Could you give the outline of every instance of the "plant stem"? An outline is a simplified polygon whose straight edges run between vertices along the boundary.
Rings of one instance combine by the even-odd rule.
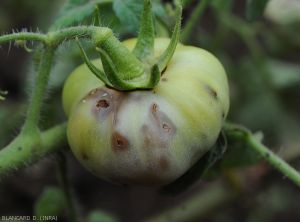
[[[68,176],[67,164],[67,160],[66,157],[63,152],[59,152],[58,155],[58,179],[61,187],[65,195],[65,199],[66,199],[69,217],[70,221],[74,222],[78,222],[75,205],[75,201],[73,197],[71,188]]]
[[[0,179],[11,172],[25,166],[35,162],[46,155],[56,151],[57,150],[66,143],[66,124],[61,124],[45,131],[41,133],[39,137],[31,135],[23,135],[21,134],[17,137],[8,145],[1,150],[0,151]]]
[[[226,123],[224,127],[226,134],[230,136],[234,136],[235,138],[244,139],[245,141],[249,146],[251,148],[261,155],[266,161],[279,171],[286,177],[292,181],[297,185],[300,186],[300,175],[298,171],[297,171],[281,158],[272,152],[269,148],[264,145],[253,136],[250,131],[243,127],[234,124]]]
[[[148,222],[166,222],[171,221],[175,222],[194,221],[199,221],[199,217],[200,218],[208,213],[208,211],[211,211],[216,208],[233,199],[235,195],[235,192],[225,186],[221,183],[217,183],[215,184],[209,185],[209,187],[201,192],[196,194],[185,201],[166,211],[157,216],[145,221]]]
[[[208,5],[209,1],[210,0],[202,0],[200,1],[199,1],[196,7],[193,11],[192,14],[187,22],[187,23],[184,28],[181,35],[181,42],[186,43],[188,42],[190,38],[194,28],[197,23],[197,22],[203,14],[204,11]]]
[[[37,41],[41,42],[45,44],[47,44],[47,40],[48,40],[46,35],[44,34],[28,32],[22,32],[18,33],[14,33],[6,35],[0,36],[0,45],[3,44],[8,43],[12,41],[20,40]]]
[[[54,49],[47,47],[42,55],[42,56],[38,71],[38,75],[35,83],[35,87],[32,93],[31,103],[30,104],[28,109],[27,116],[24,126],[22,130],[23,133],[31,133],[38,130],[38,123],[40,118],[40,114],[42,103],[43,98],[45,93],[49,78],[50,71],[52,66],[54,53]]]
[[[248,136],[247,138],[249,138],[247,140],[251,148],[258,152],[263,158],[286,177],[293,181],[296,185],[300,186],[300,176],[299,172],[292,167],[286,162],[278,156],[275,154],[265,146],[259,142],[256,138],[252,136]]]

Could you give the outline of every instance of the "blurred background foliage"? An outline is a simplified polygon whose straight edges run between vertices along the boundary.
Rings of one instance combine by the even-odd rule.
[[[278,155],[290,161],[299,171],[300,167],[300,10],[300,0],[276,0],[262,1],[258,4],[266,4],[265,10],[259,13],[264,7],[253,9],[255,0],[211,0],[201,17],[197,22],[187,43],[209,50],[223,62],[229,78],[231,93],[231,107],[228,119],[246,126],[255,132],[263,132],[263,141]],[[108,184],[90,175],[69,155],[70,176],[77,199],[79,213],[90,221],[110,220],[106,212],[116,215],[122,221],[139,221],[186,200],[200,192],[209,192],[211,183],[223,183],[230,184],[238,194],[233,196],[221,195],[223,201],[215,202],[211,208],[190,219],[194,221],[229,221],[263,222],[300,221],[299,202],[300,194],[296,187],[264,163],[257,163],[258,157],[248,151],[244,144],[232,144],[228,141],[231,148],[217,165],[218,170],[222,174],[217,178],[212,176],[209,182],[201,179],[185,192],[175,196],[162,195],[153,188],[144,188],[120,187]],[[0,147],[6,145],[18,132],[24,118],[27,103],[27,96],[33,82],[35,62],[38,58],[31,58],[35,53],[27,53],[22,47],[16,47],[12,44],[0,47],[0,89],[9,91],[6,100],[0,102]],[[0,183],[0,215],[25,215],[40,214],[44,209],[38,204],[49,197],[51,202],[64,204],[57,194],[62,191],[57,189],[55,156],[52,156],[27,169],[23,169]],[[56,23],[51,27],[54,21],[72,12],[74,5],[66,4],[64,0],[0,0],[0,34],[21,31],[24,27],[28,30],[45,32],[49,29],[61,28]],[[50,87],[44,107],[42,126],[44,130],[65,120],[61,105],[61,87],[68,74],[78,65],[83,62],[76,44],[67,42],[63,44],[58,50],[51,76]],[[120,39],[136,36],[139,21],[133,15],[140,12],[141,8],[134,0],[116,0],[113,5],[109,4],[99,7],[100,23],[113,29]],[[169,1],[155,0],[154,10],[157,20],[156,29],[158,36],[168,36],[174,21],[174,12]],[[187,23],[198,1],[194,0],[185,0],[183,25]],[[77,0],[79,6],[89,14],[94,13],[94,8],[85,3],[89,0]],[[61,215],[60,221],[66,221],[66,213],[52,207],[47,208]],[[95,51],[90,47],[88,42],[83,42],[90,56],[97,57]],[[82,22],[69,25],[93,24],[93,17],[87,17]],[[37,46],[30,42],[26,44],[30,49]],[[125,9],[130,3],[130,11]]]

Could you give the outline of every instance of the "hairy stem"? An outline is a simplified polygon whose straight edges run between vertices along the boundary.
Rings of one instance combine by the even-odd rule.
[[[195,26],[202,15],[207,6],[208,6],[209,0],[203,0],[199,1],[196,7],[192,13],[192,14],[187,22],[187,23],[184,28],[181,35],[181,42],[186,43],[188,42],[190,38],[192,33],[194,30]]]
[[[21,32],[19,33],[14,33],[6,35],[0,36],[0,45],[3,44],[9,43],[9,42],[18,40],[33,41],[38,41],[43,43],[46,44],[48,40],[46,35],[44,34],[28,32]]]
[[[33,90],[30,104],[28,109],[27,116],[24,126],[22,130],[23,133],[31,133],[38,130],[38,123],[40,118],[40,114],[43,98],[45,93],[49,78],[50,71],[52,66],[54,53],[54,49],[50,47],[46,48],[42,56],[38,71],[38,75],[36,79],[34,90]]]
[[[227,123],[224,127],[226,134],[239,138],[241,138],[241,136],[250,147],[251,148],[261,155],[265,160],[266,161],[279,171],[287,178],[294,182],[296,185],[300,186],[300,175],[298,171],[297,171],[281,158],[272,152],[269,148],[264,145],[254,136],[245,128],[234,124]]]
[[[258,141],[257,139],[252,136],[247,136],[247,140],[251,148],[258,152],[263,158],[286,177],[293,181],[296,185],[300,186],[300,176],[299,172],[292,167],[286,162],[278,156],[275,154],[265,146]]]
[[[35,162],[46,155],[56,151],[63,146],[66,142],[66,124],[61,124],[45,131],[40,134],[40,136],[30,135],[23,135],[21,134],[17,137],[8,145],[1,150],[0,151],[0,179],[11,172],[27,165]]]

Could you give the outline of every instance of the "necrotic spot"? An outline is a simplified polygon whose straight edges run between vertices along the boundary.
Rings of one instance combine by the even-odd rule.
[[[117,132],[114,132],[112,135],[112,147],[113,151],[118,152],[116,151],[121,151],[128,150],[129,148],[129,142],[124,136]]]
[[[98,100],[96,104],[96,107],[99,108],[105,108],[109,107],[109,104],[107,100],[103,99],[99,100]]]
[[[211,86],[207,85],[205,85],[205,90],[215,99],[219,98],[218,97],[218,93],[217,95],[216,89],[215,91]]]

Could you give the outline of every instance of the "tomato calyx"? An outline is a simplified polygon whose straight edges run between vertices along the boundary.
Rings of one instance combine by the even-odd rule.
[[[155,33],[151,0],[144,0],[144,8],[141,17],[140,31],[137,40],[137,42],[132,52],[131,52],[116,38],[112,35],[110,36],[104,41],[100,43],[96,43],[96,50],[99,52],[103,68],[103,70],[96,67],[89,59],[79,41],[78,43],[84,61],[92,73],[108,86],[121,91],[127,91],[139,89],[153,89],[159,82],[162,73],[166,68],[174,53],[178,42],[179,42],[181,23],[182,7],[178,0],[176,3],[176,24],[169,44],[166,50],[158,58],[154,58],[154,47]]]

